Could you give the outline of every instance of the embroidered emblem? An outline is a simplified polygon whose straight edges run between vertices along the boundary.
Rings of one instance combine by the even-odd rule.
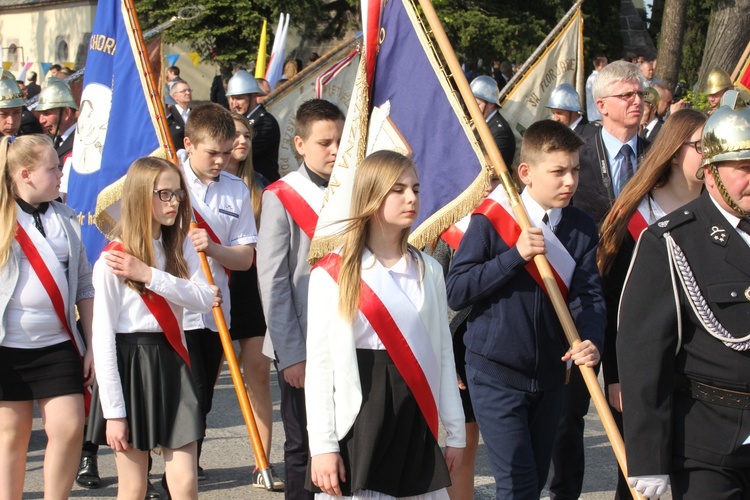
[[[728,235],[726,231],[718,226],[712,226],[710,229],[710,236],[713,242],[722,246],[726,246],[727,241],[728,239]]]
[[[668,226],[669,222],[669,220],[664,220],[666,221],[662,221],[658,222],[658,226],[661,228],[665,228]]]

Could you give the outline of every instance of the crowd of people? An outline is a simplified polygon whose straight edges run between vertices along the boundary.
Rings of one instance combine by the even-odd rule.
[[[598,55],[583,100],[572,85],[559,85],[546,103],[551,115],[526,129],[515,166],[516,141],[497,100],[509,69],[499,65],[497,76],[476,76],[469,85],[504,162],[513,168],[531,227],[520,227],[511,214],[507,193],[492,171],[484,172],[487,190],[476,208],[425,249],[412,248],[407,238],[420,209],[419,174],[410,158],[388,150],[370,154],[357,168],[340,247],[311,266],[307,255],[341,140],[345,117],[337,106],[320,98],[306,101],[296,109],[294,147],[304,162],[297,171],[278,178],[279,125],[261,102],[269,90],[246,70],[238,70],[223,89],[227,104],[193,104],[192,90],[175,66],[167,69],[168,125],[179,164],[152,157],[136,159],[127,171],[117,235],[100,256],[86,256],[75,212],[64,203],[79,105],[62,79],[47,78],[33,113],[25,107],[26,95],[10,73],[0,78],[0,218],[0,278],[6,285],[0,295],[0,498],[21,499],[35,400],[48,438],[44,462],[45,498],[67,498],[73,486],[99,488],[98,447],[106,445],[114,451],[120,499],[163,498],[148,480],[153,450],[160,447],[166,469],[160,485],[172,498],[197,498],[207,420],[224,354],[211,308],[220,307],[240,348],[239,359],[264,450],[272,448],[271,362],[277,371],[284,436],[283,476],[253,469],[253,486],[284,492],[285,498],[473,498],[474,469],[480,433],[487,449],[498,498],[538,498],[546,485],[555,500],[581,496],[584,471],[584,420],[591,398],[576,364],[603,371],[606,399],[625,440],[628,474],[618,477],[617,498],[631,498],[631,488],[647,498],[659,498],[670,486],[673,499],[750,499],[750,338],[745,331],[750,308],[750,109],[721,69],[709,77],[711,114],[692,110],[653,77],[653,61],[609,61]],[[582,342],[570,347],[533,259],[544,254],[554,270]],[[215,284],[210,286],[200,267],[199,253],[206,255]],[[440,423],[446,432],[443,450],[438,440]]]

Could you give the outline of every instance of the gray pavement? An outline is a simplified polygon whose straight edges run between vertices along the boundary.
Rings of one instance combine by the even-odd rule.
[[[201,499],[244,499],[249,498],[283,500],[283,494],[269,492],[251,487],[251,473],[254,462],[252,450],[226,365],[216,388],[213,410],[209,416],[208,433],[203,449],[201,464],[206,469],[207,479],[199,483],[199,495]],[[586,421],[586,471],[582,499],[589,500],[613,499],[616,480],[616,463],[610,446],[593,407]],[[24,499],[43,499],[43,476],[42,467],[44,447],[46,441],[41,420],[37,411],[28,455]],[[88,490],[75,486],[71,498],[116,498],[116,474],[112,452],[106,447],[101,447],[99,454],[100,469],[104,486],[96,490]],[[270,462],[283,477],[283,432],[279,412],[279,397],[276,374],[272,372],[272,387],[274,398],[274,441],[270,456]],[[490,470],[485,447],[481,442],[477,461],[475,499],[494,499],[494,482]],[[160,457],[155,458],[152,479],[157,485],[163,471],[163,463]],[[545,490],[541,498],[549,498]]]

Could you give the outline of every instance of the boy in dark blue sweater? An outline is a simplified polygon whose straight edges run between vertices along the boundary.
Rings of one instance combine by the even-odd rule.
[[[578,184],[580,138],[567,126],[545,119],[530,126],[525,133],[518,174],[526,187],[521,196],[533,227],[521,231],[514,219],[505,192],[498,188],[475,211],[457,252],[447,279],[448,303],[454,311],[472,305],[465,338],[468,381],[478,424],[487,446],[496,483],[496,498],[538,498],[546,480],[556,428],[561,409],[566,370],[571,363],[593,367],[598,363],[606,323],[604,302],[596,263],[597,227],[592,218],[569,204]],[[533,257],[545,253],[557,275],[582,341],[573,350],[568,348],[562,327],[542,284]]]

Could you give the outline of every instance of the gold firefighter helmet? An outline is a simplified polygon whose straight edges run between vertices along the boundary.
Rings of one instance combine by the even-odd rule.
[[[704,127],[702,135],[702,157],[704,166],[714,163],[726,161],[736,161],[750,158],[750,109],[737,91],[731,90],[726,92],[722,98],[720,106],[709,118]]]
[[[727,72],[720,68],[717,67],[712,69],[708,76],[706,86],[706,94],[710,95],[732,87],[732,84],[730,76]]]
[[[0,78],[0,109],[6,109],[24,106],[25,102],[22,91],[20,89],[13,75],[6,71],[5,70]]]

